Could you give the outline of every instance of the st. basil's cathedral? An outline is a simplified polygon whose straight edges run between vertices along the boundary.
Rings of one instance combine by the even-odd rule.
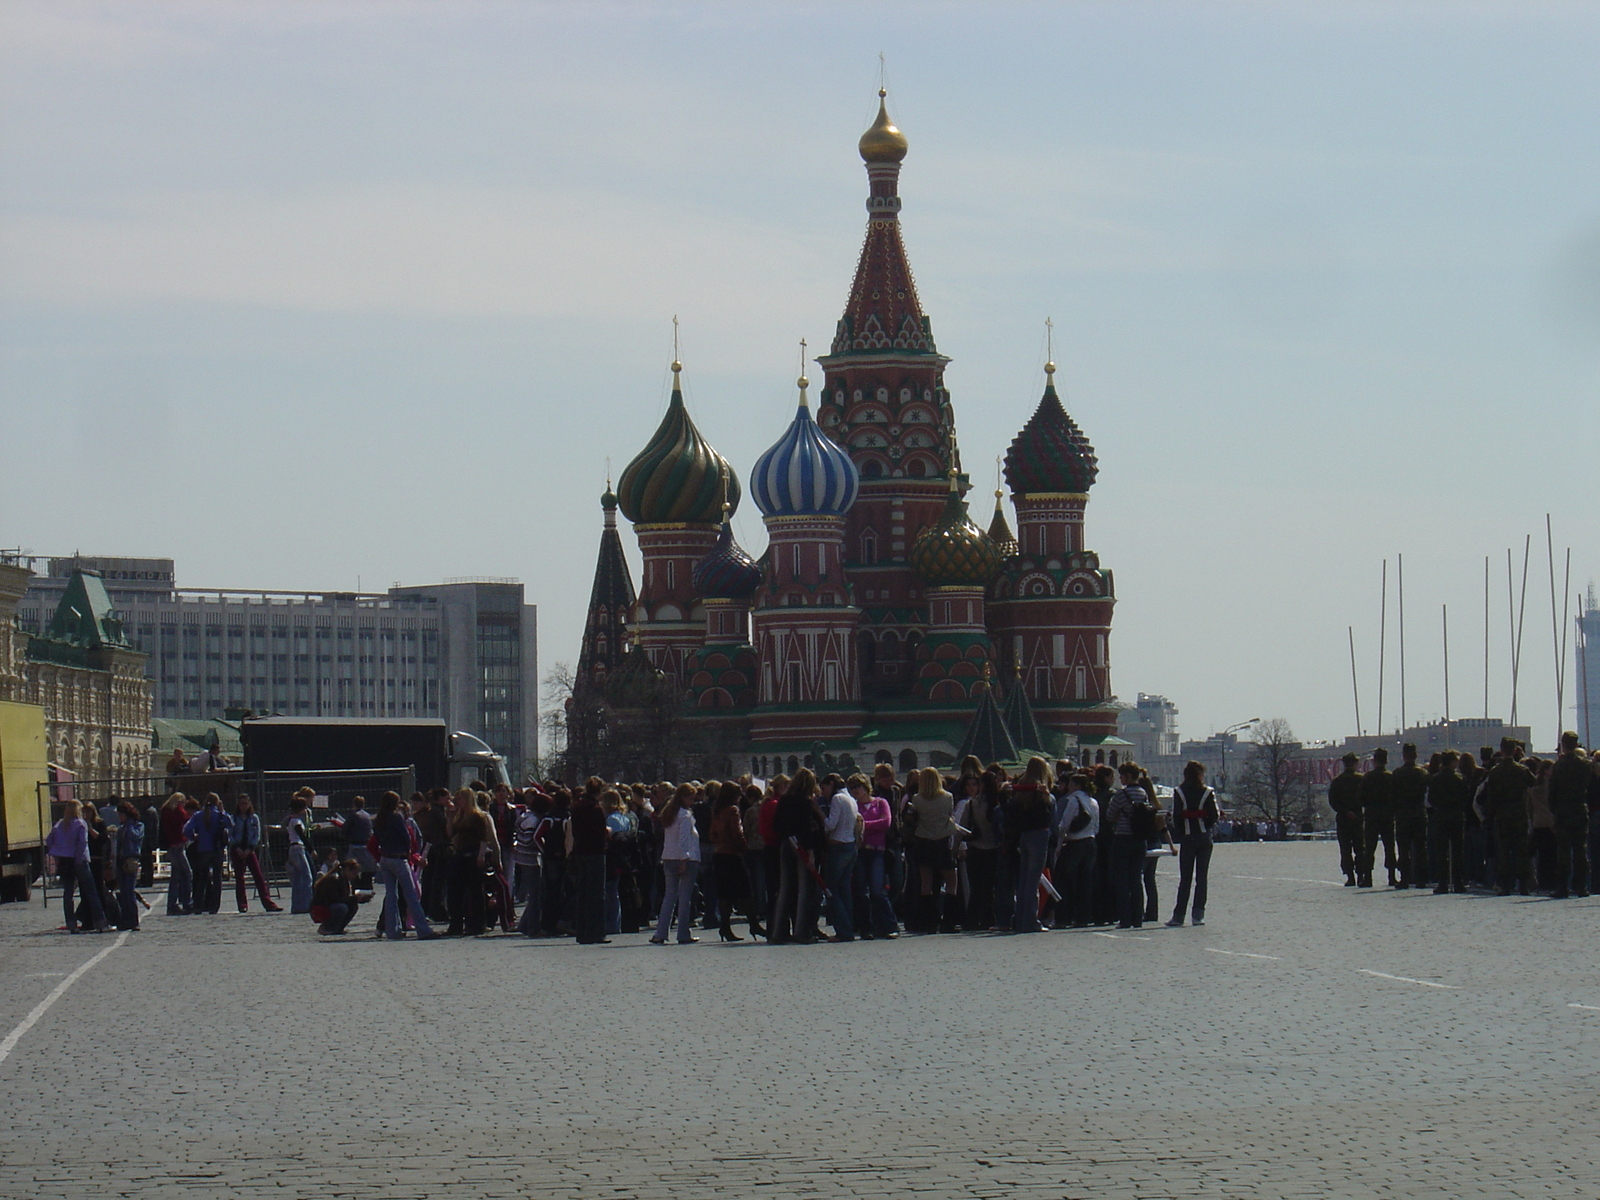
[[[945,368],[919,300],[900,234],[898,179],[908,142],[890,120],[881,90],[879,115],[858,143],[869,181],[868,223],[856,273],[829,352],[816,360],[824,376],[814,407],[802,374],[794,419],[749,471],[748,490],[763,517],[770,545],[758,563],[737,544],[729,521],[745,494],[737,471],[709,443],[686,412],[677,361],[669,405],[658,430],[602,498],[605,524],[582,649],[569,711],[569,752],[628,776],[790,772],[819,751],[838,764],[945,765],[969,751],[987,762],[1038,751],[1092,761],[1118,742],[1108,663],[1114,579],[1084,543],[1083,517],[1098,467],[1093,448],[1061,403],[1047,362],[1043,397],[1004,457],[1004,475],[1017,516],[1013,535],[998,491],[987,531],[970,517]],[[642,579],[636,595],[615,522],[618,509],[633,526],[642,558]]]

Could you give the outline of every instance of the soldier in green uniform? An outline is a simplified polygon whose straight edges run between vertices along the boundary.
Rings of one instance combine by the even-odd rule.
[[[1361,774],[1355,769],[1360,761],[1357,753],[1349,752],[1343,756],[1344,771],[1329,782],[1328,802],[1336,817],[1336,828],[1340,852],[1340,867],[1345,876],[1345,886],[1356,886],[1356,866],[1362,847]]]
[[[1589,895],[1588,824],[1587,794],[1591,775],[1591,760],[1580,747],[1577,732],[1567,731],[1562,734],[1560,752],[1549,777],[1549,803],[1554,821],[1555,845],[1554,849],[1555,885],[1552,896],[1557,899],[1568,898],[1569,888],[1581,898]]]
[[[1395,836],[1400,874],[1398,888],[1425,887],[1428,883],[1427,820],[1426,805],[1429,776],[1417,763],[1417,750],[1415,744],[1407,743],[1402,747],[1403,765],[1392,774],[1392,787]]]
[[[1461,757],[1452,749],[1441,756],[1439,770],[1428,778],[1426,801],[1430,851],[1438,879],[1434,895],[1466,892],[1464,868],[1464,836],[1465,818],[1471,797],[1468,783],[1457,768]]]
[[[1380,747],[1373,750],[1373,769],[1362,776],[1361,793],[1364,838],[1363,851],[1358,873],[1358,886],[1371,888],[1378,842],[1382,841],[1389,886],[1396,886],[1394,828],[1393,774],[1387,769],[1388,750]]]
[[[1509,895],[1514,881],[1523,897],[1529,895],[1530,865],[1526,793],[1535,782],[1534,774],[1522,763],[1523,745],[1510,737],[1502,739],[1501,751],[1489,772],[1484,787],[1484,807],[1495,837],[1496,857],[1495,879],[1499,896]]]

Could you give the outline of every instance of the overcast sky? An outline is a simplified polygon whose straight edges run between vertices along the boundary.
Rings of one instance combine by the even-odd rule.
[[[681,318],[688,404],[703,433],[744,472],[791,418],[798,338],[825,347],[844,302],[864,226],[866,181],[854,144],[872,116],[882,50],[893,113],[911,146],[902,177],[904,237],[941,352],[982,520],[994,461],[1039,400],[1046,316],[1053,318],[1065,400],[1101,456],[1086,537],[1117,577],[1112,680],[1119,695],[1167,694],[1190,737],[1251,717],[1285,716],[1306,739],[1354,732],[1346,626],[1354,625],[1364,725],[1376,724],[1380,562],[1406,556],[1407,718],[1443,716],[1440,605],[1450,609],[1452,716],[1483,715],[1483,558],[1493,560],[1489,711],[1510,709],[1505,549],[1535,534],[1523,638],[1520,711],[1541,744],[1554,739],[1556,697],[1543,517],[1553,513],[1557,560],[1571,544],[1574,593],[1600,572],[1594,538],[1600,335],[1600,7],[1540,4],[583,5],[493,4],[29,4],[0,8],[0,544],[44,552],[174,556],[182,586],[371,589],[471,575],[520,577],[540,611],[542,663],[574,659],[593,569],[604,480],[643,446],[665,407],[673,314]],[[750,504],[735,525],[752,553],[766,541]],[[1399,717],[1398,661],[1389,659],[1384,724]]]

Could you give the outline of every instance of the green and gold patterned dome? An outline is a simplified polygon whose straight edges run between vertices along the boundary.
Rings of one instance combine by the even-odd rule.
[[[914,543],[909,556],[910,564],[929,586],[987,586],[1001,567],[1001,553],[991,537],[971,521],[965,503],[953,482],[944,512],[936,523],[921,532]]]
[[[728,511],[735,511],[741,498],[740,484],[726,460],[711,447],[695,426],[686,409],[681,390],[681,363],[672,363],[674,382],[668,410],[651,440],[623,471],[616,490],[619,507],[633,524],[695,524],[718,525],[723,517],[722,477],[726,471]]]

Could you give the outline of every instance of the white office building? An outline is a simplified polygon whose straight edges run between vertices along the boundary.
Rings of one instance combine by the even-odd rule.
[[[74,569],[98,572],[134,646],[147,654],[155,717],[196,719],[221,716],[231,709],[310,716],[436,717],[487,742],[506,757],[514,779],[538,758],[536,610],[523,602],[523,586],[515,580],[453,580],[437,586],[395,588],[385,593],[202,589],[176,587],[173,559],[74,557],[30,560],[36,575],[17,612],[24,631],[38,632],[47,624]]]

